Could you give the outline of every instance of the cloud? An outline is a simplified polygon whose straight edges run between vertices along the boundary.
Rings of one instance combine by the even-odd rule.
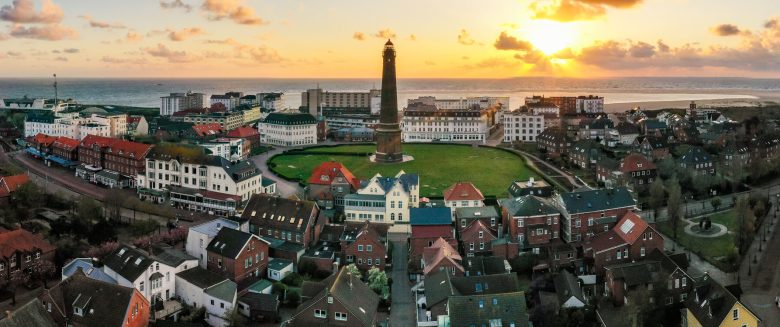
[[[102,62],[110,64],[123,64],[142,65],[146,64],[149,62],[145,59],[141,58],[120,58],[108,56],[105,56],[101,58]]]
[[[669,52],[670,51],[670,47],[661,40],[658,40],[657,43],[658,50],[663,53]]]
[[[390,29],[386,28],[381,30],[374,34],[375,37],[383,39],[391,39],[396,38],[397,34]]]
[[[205,0],[201,8],[209,13],[209,19],[214,20],[218,20],[229,19],[239,24],[248,25],[260,25],[267,24],[267,22],[255,14],[255,9],[241,5],[242,1],[240,0]]]
[[[415,34],[411,34],[409,37],[409,40],[414,41],[418,40],[417,39],[417,36]]]
[[[22,53],[20,52],[11,51],[7,51],[6,54],[7,56],[14,57],[18,57],[22,56]]]
[[[533,47],[529,42],[522,40],[510,35],[508,35],[506,31],[502,31],[497,39],[494,44],[494,47],[499,50],[513,50],[526,51],[532,49]]]
[[[68,58],[63,56],[58,56],[57,58],[56,56],[54,60],[57,61],[67,62],[68,60]]]
[[[424,64],[428,66],[435,66],[436,64],[435,62],[431,61],[424,61]]]
[[[628,51],[632,57],[639,58],[643,58],[652,57],[655,53],[655,46],[644,42],[638,42],[631,45]]]
[[[642,0],[552,0],[548,1],[539,1],[531,3],[529,7],[533,14],[532,17],[536,19],[545,19],[566,22],[594,19],[604,15],[608,7],[624,9],[632,7],[642,2]]]
[[[352,37],[353,39],[361,41],[365,40],[366,38],[365,34],[362,32],[355,32]]]
[[[208,40],[204,41],[204,43],[209,44],[225,44],[236,45],[240,43],[235,40],[236,39],[230,38],[226,38],[228,39],[220,40]]]
[[[189,55],[186,51],[175,51],[170,49],[166,46],[158,43],[156,47],[148,48],[142,48],[146,53],[154,57],[163,58],[167,59],[171,63],[185,63],[194,61],[199,58]]]
[[[124,29],[127,27],[126,26],[120,23],[111,23],[94,20],[91,16],[87,15],[81,15],[79,17],[87,21],[92,28],[109,29]]]
[[[721,24],[716,26],[715,26],[710,29],[713,34],[720,36],[730,36],[737,35],[741,33],[741,31],[738,26],[731,24]]]
[[[207,40],[203,43],[218,45],[228,45],[232,47],[232,54],[213,51],[207,51],[204,56],[211,58],[229,58],[247,61],[248,60],[254,63],[259,64],[278,63],[286,61],[275,49],[263,45],[259,46],[244,44],[232,38],[228,38],[221,40]]]
[[[164,9],[182,9],[186,11],[186,12],[190,12],[192,10],[192,6],[188,4],[185,4],[182,0],[164,1],[160,0],[160,7]]]
[[[476,43],[476,41],[472,38],[471,37],[469,33],[466,29],[461,29],[457,37],[458,43],[459,43],[463,45],[472,45]]]
[[[191,27],[176,31],[172,31],[168,34],[168,38],[173,41],[183,41],[192,37],[204,34],[204,31],[200,28],[195,27]]]
[[[35,26],[31,27],[25,27],[21,25],[15,25],[11,27],[10,35],[19,38],[26,38],[44,40],[54,41],[66,39],[76,39],[78,35],[77,32],[72,29],[55,24],[50,24],[39,27]]]
[[[71,54],[79,53],[80,51],[80,49],[74,48],[67,48],[63,50],[64,53]]]
[[[15,23],[33,23],[48,24],[61,22],[63,16],[63,12],[61,8],[50,0],[43,0],[40,12],[36,12],[35,5],[33,0],[14,0],[11,5],[5,5],[0,8],[0,20]]]
[[[134,31],[129,31],[125,36],[124,41],[131,42],[135,42],[143,40],[144,36]]]

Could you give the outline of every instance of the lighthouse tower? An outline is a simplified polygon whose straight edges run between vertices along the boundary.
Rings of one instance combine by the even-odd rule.
[[[396,52],[392,42],[389,39],[384,46],[383,57],[383,70],[381,92],[380,123],[377,126],[376,133],[377,147],[374,160],[381,163],[394,163],[403,161],[403,155],[401,151],[401,132],[399,122],[397,99],[396,74],[395,63]]]

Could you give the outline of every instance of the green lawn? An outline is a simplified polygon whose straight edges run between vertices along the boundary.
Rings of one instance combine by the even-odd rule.
[[[403,152],[414,157],[413,161],[397,164],[381,164],[371,163],[367,157],[333,154],[331,153],[371,153],[376,148],[372,145],[350,145],[309,149],[300,154],[291,154],[276,156],[269,163],[277,173],[291,179],[306,180],[314,168],[325,161],[332,160],[339,161],[352,171],[358,178],[367,179],[378,173],[384,176],[394,176],[399,170],[420,174],[420,196],[441,196],[442,191],[457,181],[468,181],[473,183],[486,195],[504,196],[509,185],[514,180],[522,180],[530,177],[539,178],[533,171],[527,168],[523,159],[515,154],[497,149],[462,145],[424,144],[403,144]],[[321,154],[328,151],[331,154]]]
[[[697,237],[686,234],[684,230],[685,224],[681,221],[678,227],[678,244],[680,244],[722,270],[727,272],[734,271],[733,267],[728,260],[729,254],[735,246],[734,239],[734,235],[729,233],[718,237],[712,238]],[[730,232],[735,232],[736,224],[736,219],[732,210],[710,215],[712,222],[722,224],[727,227]],[[662,233],[669,237],[673,236],[671,222],[659,222],[658,227]],[[697,223],[700,219],[693,219]]]

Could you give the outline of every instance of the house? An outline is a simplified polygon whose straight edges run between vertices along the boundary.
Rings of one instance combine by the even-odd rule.
[[[229,322],[228,318],[231,311],[236,307],[237,297],[237,287],[236,283],[208,270],[202,268],[198,266],[184,271],[178,272],[175,276],[175,283],[179,298],[184,303],[192,307],[205,309],[205,320],[210,326],[221,327],[227,326]]]
[[[480,190],[470,182],[458,182],[443,191],[445,205],[451,208],[466,207],[480,207],[484,206],[484,196]]]
[[[411,227],[410,248],[410,262],[420,262],[423,254],[424,248],[431,246],[437,239],[442,238],[447,241],[452,247],[457,247],[457,242],[455,237],[455,233],[452,227],[451,208],[445,207],[428,207],[424,208],[415,208],[410,210],[411,214],[410,223]],[[415,267],[419,268],[416,264]]]
[[[688,169],[694,173],[708,175],[715,175],[716,170],[715,165],[716,163],[713,157],[702,148],[697,146],[693,146],[688,149],[689,150],[677,160],[681,168]]]
[[[58,137],[51,145],[51,153],[48,160],[54,161],[60,164],[64,165],[72,163],[78,161],[78,153],[79,143],[77,140],[65,137]]]
[[[537,180],[532,177],[526,182],[520,181],[515,181],[509,186],[508,191],[509,195],[514,198],[526,195],[534,195],[542,197],[548,197],[552,195],[554,191],[553,187],[543,179]]]
[[[481,222],[491,230],[493,234],[497,235],[503,228],[502,218],[495,206],[485,206],[483,207],[463,207],[455,209],[455,221],[457,229],[460,233],[471,225],[477,221]]]
[[[38,298],[46,311],[58,326],[94,326],[117,327],[136,327],[147,326],[150,318],[150,303],[137,289],[109,283],[87,277],[83,271],[79,271],[48,289],[44,289],[42,294]]]
[[[146,157],[153,146],[151,145],[117,139],[93,135],[87,135],[81,142],[79,146],[78,155],[79,160],[82,164],[98,170],[105,170],[116,173],[122,177],[120,180],[118,176],[114,178],[113,182],[101,182],[113,187],[135,187],[135,180],[139,174],[143,175],[145,173],[146,161]],[[95,177],[85,172],[79,173],[77,170],[77,175],[82,178]]]
[[[191,134],[201,141],[208,140],[216,138],[221,135],[223,131],[221,123],[208,123],[204,124],[197,124],[192,126],[193,134]]]
[[[639,125],[644,135],[660,135],[668,130],[667,123],[661,121],[657,119],[645,119],[640,121]]]
[[[606,158],[601,159],[597,166],[597,179],[605,183],[610,182],[614,185],[630,185],[636,190],[647,188],[656,178],[657,174],[656,165],[649,159],[641,154],[633,153],[622,158],[619,162]]]
[[[367,181],[362,182],[360,187],[355,194],[345,195],[345,206],[344,210],[347,221],[360,221],[371,220],[375,222],[382,222],[392,224],[399,223],[406,224],[410,216],[410,208],[417,208],[419,204],[419,176],[415,174],[407,174],[402,170],[393,177],[387,177],[377,174]]]
[[[594,140],[600,143],[606,139],[609,132],[611,130],[614,128],[614,124],[611,120],[606,117],[599,117],[594,119],[584,119],[580,122],[579,126],[578,137],[579,140]]]
[[[207,260],[208,259],[207,255],[206,248],[217,235],[221,229],[226,228],[237,229],[248,233],[248,223],[242,224],[233,220],[222,218],[218,218],[213,220],[205,222],[195,226],[190,227],[187,236],[187,240],[185,248],[187,253],[188,254],[199,259],[199,264],[202,268],[206,268]]]
[[[527,195],[516,198],[500,200],[503,218],[508,230],[509,238],[519,243],[522,249],[530,249],[538,254],[540,247],[546,246],[553,242],[560,237],[560,211],[552,200],[532,195]]]
[[[368,270],[372,268],[377,268],[381,270],[385,270],[387,255],[387,242],[386,238],[383,240],[375,229],[372,223],[366,222],[358,229],[345,230],[341,240],[341,252],[346,266],[353,263],[361,270]]]
[[[486,255],[492,252],[492,242],[498,238],[498,235],[493,232],[487,225],[480,220],[476,220],[468,226],[460,231],[460,237],[461,247],[466,256],[471,257],[477,255]]]
[[[494,295],[519,292],[521,288],[518,278],[516,274],[508,273],[478,276],[455,276],[445,271],[437,271],[428,276],[425,281],[424,299],[427,321],[435,321],[441,316],[447,316],[450,298],[460,296],[483,295]],[[507,323],[500,326],[509,326]]]
[[[546,129],[537,136],[537,148],[544,151],[551,158],[559,157],[562,155],[567,153],[570,146],[571,146],[571,142],[568,138],[564,129],[555,127]]]
[[[44,239],[42,235],[32,233],[20,228],[21,229],[9,230],[0,229],[0,283],[8,282],[14,274],[31,274],[38,266],[47,262],[53,266],[53,262],[56,248]]]
[[[107,274],[100,267],[96,267],[95,263],[92,258],[77,258],[72,260],[63,267],[61,272],[62,276],[62,281],[79,272],[90,278],[113,284],[118,284],[116,280]]]
[[[143,115],[127,115],[127,134],[132,136],[141,135],[149,135],[149,125],[146,119]]]
[[[628,146],[632,145],[640,135],[640,129],[637,125],[627,122],[622,122],[615,126],[614,133],[610,133],[610,141],[613,146],[621,145]]]
[[[40,300],[35,298],[25,304],[11,311],[10,310],[6,312],[6,316],[0,320],[0,327],[58,327],[57,323],[46,310],[46,308]]]
[[[377,326],[377,310],[379,302],[379,296],[357,277],[350,274],[347,269],[343,268],[333,275],[320,282],[304,282],[301,293],[307,295],[306,301],[299,305],[296,311],[290,318],[289,326],[373,326]]]
[[[583,294],[578,278],[568,271],[563,269],[561,272],[556,275],[553,279],[556,293],[560,307],[568,309],[571,308],[583,308],[586,304],[586,300]]]
[[[589,170],[595,167],[595,165],[599,159],[603,156],[601,149],[600,144],[593,140],[586,139],[574,142],[568,152],[571,163],[582,169]]]
[[[623,217],[627,212],[637,210],[636,201],[631,192],[625,187],[588,190],[579,190],[558,195],[554,200],[562,215],[561,235],[565,242],[578,242],[586,240],[599,233],[610,230],[617,222],[619,217]]]
[[[636,261],[644,259],[651,252],[656,249],[663,250],[663,236],[660,234],[637,214],[629,211],[621,219],[611,230],[597,234],[583,244],[584,257],[593,259],[593,265],[596,273],[601,273],[604,266],[612,264]]]
[[[465,272],[465,276],[474,276],[489,275],[502,274],[511,272],[511,266],[505,258],[500,256],[475,256],[465,258],[462,262]]]
[[[249,147],[253,149],[259,148],[261,145],[261,140],[259,132],[255,128],[247,126],[242,126],[227,132],[225,136],[231,138],[239,138],[249,142]]]
[[[763,134],[750,140],[748,145],[751,153],[751,160],[758,162],[759,161],[767,162],[776,158],[780,155],[780,136],[773,134]]]
[[[250,322],[256,323],[261,322],[275,322],[276,318],[277,318],[280,305],[279,295],[275,294],[268,294],[253,292],[250,291],[240,296],[237,303],[239,312],[250,319]]]
[[[328,162],[324,162],[314,169],[307,181],[307,186],[305,189],[306,198],[312,201],[316,201],[321,208],[343,210],[344,206],[344,197],[348,194],[355,193],[360,187],[360,180],[353,175],[352,172],[340,163],[333,161]]]
[[[320,218],[320,209],[315,202],[290,199],[263,194],[258,194],[251,197],[242,214],[242,220],[249,220],[249,232],[270,241],[270,257],[288,259],[297,264],[298,260],[308,246],[317,243],[321,231],[325,223],[325,219]]]
[[[206,248],[208,260],[207,265],[207,269],[218,273],[237,283],[239,283],[247,278],[263,276],[268,263],[269,242],[261,239],[256,235],[235,229],[222,227]]]
[[[276,281],[280,281],[286,277],[289,274],[293,272],[293,265],[292,261],[279,258],[272,258],[268,263],[268,268],[267,277],[272,280]]]
[[[521,291],[517,292],[488,295],[482,294],[478,294],[466,296],[456,296],[450,297],[448,304],[448,309],[450,326],[457,327],[482,326],[480,325],[530,327],[529,318],[526,306],[525,293]]]
[[[20,187],[30,181],[28,174],[22,174],[7,176],[0,176],[0,204],[10,205],[10,196]]]
[[[432,245],[423,249],[421,264],[421,268],[423,271],[423,276],[427,276],[436,271],[446,271],[451,274],[461,276],[465,274],[465,270],[462,265],[462,258],[456,249],[443,238],[438,238]]]
[[[641,141],[639,148],[640,152],[644,155],[650,157],[654,160],[662,160],[670,156],[670,150],[669,146],[667,142],[663,137],[651,136],[647,136]]]
[[[122,286],[136,288],[142,296],[152,303],[159,301],[166,301],[177,295],[177,291],[175,283],[175,275],[180,272],[189,269],[198,265],[198,259],[188,255],[182,251],[169,248],[162,249],[157,255],[151,255],[139,249],[124,245],[120,245],[117,249],[104,258],[104,272]]]
[[[662,293],[665,298],[658,300],[668,307],[677,304],[683,306],[689,295],[694,289],[697,280],[702,278],[694,278],[688,271],[689,264],[687,256],[685,253],[666,254],[663,250],[655,250],[647,256],[647,261],[655,261],[659,262],[666,278],[666,291]]]
[[[743,303],[738,300],[732,293],[712,279],[705,275],[704,281],[695,287],[692,295],[687,299],[683,313],[683,326],[744,326],[753,327],[762,326],[762,320],[751,310]]]

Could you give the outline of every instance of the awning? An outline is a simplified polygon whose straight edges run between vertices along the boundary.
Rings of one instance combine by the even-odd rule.
[[[52,155],[51,155],[47,157],[47,159],[54,162],[66,167],[76,165],[79,163],[71,161],[60,157]]]
[[[25,149],[27,150],[26,151],[31,154],[37,156],[42,157],[44,156],[41,152],[34,148],[29,147]]]

